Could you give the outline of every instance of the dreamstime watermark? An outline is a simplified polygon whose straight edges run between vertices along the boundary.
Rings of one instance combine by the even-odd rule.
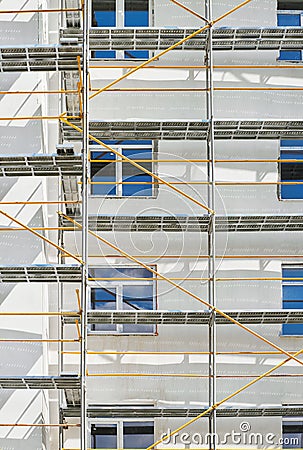
[[[279,437],[275,434],[270,432],[263,434],[259,432],[255,432],[251,431],[251,426],[249,422],[244,421],[239,424],[239,429],[232,429],[231,432],[225,433],[220,435],[216,433],[205,433],[205,434],[198,432],[190,433],[192,432],[177,433],[171,436],[170,435],[172,430],[168,428],[167,432],[161,435],[162,443],[164,445],[176,445],[180,444],[187,445],[205,445],[215,443],[218,445],[267,445],[280,446],[286,445],[296,447],[299,443],[299,439],[294,437]]]

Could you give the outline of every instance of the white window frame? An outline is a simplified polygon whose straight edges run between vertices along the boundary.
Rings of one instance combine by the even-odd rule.
[[[89,196],[93,198],[112,198],[110,199],[118,198],[123,199],[127,198],[132,199],[132,198],[139,199],[147,199],[156,198],[158,193],[158,184],[152,184],[151,186],[152,194],[143,196],[141,195],[137,195],[127,196],[122,194],[123,184],[116,184],[116,195],[111,195],[93,194],[93,185],[90,185],[90,189]],[[157,160],[157,143],[153,141],[151,145],[142,145],[138,144],[130,145],[111,145],[112,148],[116,150],[120,153],[123,153],[123,150],[132,149],[138,149],[138,154],[140,154],[140,149],[151,149],[151,156],[153,160]],[[123,174],[123,164],[128,164],[121,162],[112,162],[115,164],[116,174],[116,182],[122,182]],[[158,167],[157,162],[152,162],[152,167],[151,172],[157,174],[157,169]],[[96,152],[101,147],[95,146],[90,146],[90,152]],[[102,149],[103,153],[104,152],[112,153],[108,150]],[[116,156],[116,160],[122,160],[121,157]],[[152,183],[154,180],[152,177]],[[94,163],[90,163],[91,165]]]
[[[117,425],[117,449],[123,449],[123,423],[126,422],[135,422],[133,423],[140,422],[144,423],[147,422],[153,422],[154,428],[154,436],[155,434],[155,423],[154,419],[150,418],[151,419],[145,418],[127,418],[123,419],[90,419],[88,422],[88,436],[90,445],[91,447],[91,443],[92,435],[91,430],[92,426],[97,425],[103,425],[108,424]]]
[[[116,288],[116,311],[123,311],[123,286],[141,286],[152,285],[153,289],[153,311],[157,309],[157,284],[154,278],[149,278],[145,281],[141,280],[133,280],[126,281],[122,280],[106,281],[88,281],[89,299],[91,299],[91,290],[101,288]],[[92,330],[92,326],[89,324],[89,334],[96,335],[136,335],[153,336],[157,334],[157,329],[156,325],[152,325],[153,329],[151,332],[127,332],[123,331],[124,324],[115,324],[117,330],[110,331]],[[116,269],[123,268],[134,268],[134,266],[126,265],[121,266],[111,266]],[[106,269],[108,266],[93,266],[90,268]],[[92,308],[91,300],[90,303],[90,311],[97,311]]]

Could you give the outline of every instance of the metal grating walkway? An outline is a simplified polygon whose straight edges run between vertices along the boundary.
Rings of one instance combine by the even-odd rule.
[[[202,121],[115,121],[111,122],[101,121],[90,121],[90,131],[93,136],[100,139],[138,139],[142,140],[147,139],[170,140],[203,140],[207,139],[209,128],[209,123],[206,119]],[[245,139],[269,139],[292,138],[300,138],[303,134],[303,120],[215,120],[215,139],[222,140]],[[81,136],[79,132],[67,125],[63,123],[63,132],[65,140],[79,140]],[[81,126],[79,122],[74,123]]]
[[[175,232],[207,232],[210,224],[210,219],[208,215],[198,216],[112,216],[91,215],[89,218],[89,229],[96,231],[123,232],[150,232],[154,231]],[[222,216],[218,215],[216,218],[216,231],[221,232],[238,232],[283,231],[303,231],[303,215],[242,215]],[[68,227],[72,225],[67,219],[62,219],[61,225]],[[81,223],[81,217],[75,217],[75,220]],[[79,231],[79,228],[74,229]]]
[[[90,49],[115,50],[163,50],[173,45],[193,33],[198,29],[190,28],[111,28],[107,29],[101,28],[92,28],[90,31]],[[224,28],[213,28],[213,50],[274,50],[301,49],[303,45],[303,31],[302,27],[244,28]],[[175,50],[205,50],[207,32],[205,31],[179,46]],[[82,43],[82,34],[81,30],[75,29],[66,29],[61,33],[65,41],[69,39],[72,42]]]
[[[56,154],[48,155],[41,155],[36,155],[1,156],[0,157],[0,176],[5,177],[34,176],[76,176],[81,175],[82,167],[82,159],[81,155],[66,156],[60,156]]]
[[[208,325],[210,320],[211,315],[209,311],[146,311],[142,310],[130,311],[110,311],[90,310],[88,313],[88,324],[146,324],[169,325]],[[270,324],[293,323],[302,323],[303,319],[303,310],[269,310],[263,311],[259,310],[233,311],[225,311],[224,312],[234,319],[244,324]],[[64,317],[65,324],[74,324],[76,319],[79,319],[79,313],[73,316],[69,315]],[[218,314],[216,317],[216,323],[219,325],[231,325],[231,322]]]
[[[139,407],[141,406],[131,407],[124,406],[118,407],[100,406],[88,405],[88,417],[93,418],[164,418],[171,417],[169,418],[195,417],[207,409],[205,408],[196,409],[188,408],[170,408],[148,407]],[[273,406],[269,407],[241,408],[220,408],[216,409],[218,417],[274,417],[278,416],[299,417],[303,415],[303,406]],[[79,405],[74,407],[63,408],[62,411],[64,417],[79,417],[80,413]],[[208,413],[205,417],[209,417]]]
[[[0,388],[3,389],[80,389],[80,378],[76,375],[63,375],[61,376],[27,376],[23,377],[21,376],[17,377],[12,376],[8,377],[0,377]]]
[[[46,265],[12,266],[0,266],[0,282],[7,283],[30,282],[81,282],[81,265],[50,265],[44,264]]]

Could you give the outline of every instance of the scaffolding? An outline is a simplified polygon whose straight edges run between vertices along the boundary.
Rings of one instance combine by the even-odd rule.
[[[0,424],[0,426],[35,426],[58,428],[59,450],[68,450],[65,445],[65,431],[72,427],[80,430],[80,450],[90,449],[88,430],[91,419],[128,418],[185,418],[187,422],[170,432],[169,438],[204,416],[208,419],[209,449],[216,450],[217,418],[303,416],[303,407],[290,405],[261,407],[231,408],[225,403],[264,378],[298,378],[302,376],[302,349],[286,350],[257,332],[251,325],[296,324],[303,322],[303,310],[271,309],[219,309],[217,302],[217,286],[227,283],[298,281],[302,278],[246,276],[236,277],[217,276],[218,264],[225,260],[302,260],[302,254],[243,254],[218,254],[216,239],[224,233],[303,232],[303,216],[298,212],[291,214],[216,214],[216,190],[230,186],[268,186],[301,185],[301,181],[289,182],[278,179],[257,181],[245,180],[235,181],[216,179],[215,166],[222,162],[232,168],[237,164],[277,164],[301,161],[297,159],[219,159],[216,155],[216,140],[266,140],[303,138],[303,121],[290,119],[264,120],[218,120],[215,115],[214,96],[216,91],[303,91],[302,86],[250,87],[217,87],[214,82],[215,70],[240,69],[297,70],[300,75],[303,64],[247,65],[215,65],[213,52],[246,50],[259,51],[302,49],[303,27],[241,28],[216,27],[219,22],[253,1],[246,0],[217,18],[213,17],[213,0],[204,0],[205,17],[177,0],[170,0],[177,7],[201,20],[201,28],[90,28],[91,4],[89,0],[73,1],[61,0],[61,8],[0,11],[0,14],[56,13],[60,15],[65,25],[60,31],[60,41],[55,45],[0,46],[0,72],[57,72],[61,83],[56,89],[1,91],[0,95],[57,95],[62,109],[58,115],[0,117],[0,121],[56,121],[59,130],[57,153],[0,156],[0,177],[58,177],[62,192],[57,200],[35,202],[48,206],[57,205],[57,226],[30,226],[2,209],[0,214],[10,220],[10,225],[1,227],[0,232],[17,231],[30,233],[57,251],[57,264],[0,266],[0,283],[58,283],[58,310],[50,312],[0,312],[0,316],[34,316],[57,317],[59,325],[57,338],[21,340],[27,342],[57,343],[58,349],[58,375],[40,376],[0,377],[0,389],[42,389],[58,391],[59,423],[24,424]],[[91,155],[90,142],[117,156],[115,160],[101,160],[118,166],[128,164],[151,177],[151,181],[141,183],[151,186],[163,186],[201,209],[198,215],[122,215],[90,214],[89,191],[92,185],[131,185],[139,182],[119,181],[96,182],[91,179],[90,164],[97,162]],[[113,311],[91,310],[89,287],[91,281],[107,281],[115,278],[92,276],[89,269],[92,257],[102,263],[119,259],[129,261],[151,273],[153,281],[165,283],[199,303],[205,309]],[[208,384],[208,405],[204,408],[141,406],[109,406],[88,404],[89,381],[90,377],[113,378],[149,377],[206,379]],[[206,116],[200,120],[155,120],[99,121],[90,119],[90,105],[93,99],[108,92],[186,92],[204,95]],[[89,326],[96,325],[202,325],[208,329],[208,351],[173,350],[169,351],[92,351],[88,344]],[[203,260],[208,268],[205,276],[167,276],[149,265],[144,256],[129,253],[103,236],[105,232],[151,233],[160,232],[205,234],[207,245],[207,254],[149,255],[146,259]],[[93,372],[88,369],[88,360],[94,355],[205,355],[208,359],[208,373]],[[206,158],[158,159],[131,159],[104,140],[194,141],[206,144]],[[199,88],[155,87],[116,87],[124,80],[139,71],[148,69],[171,70],[180,69],[205,71],[205,85]],[[223,355],[280,355],[279,362],[262,374],[217,374],[217,359]],[[266,345],[266,351],[222,351],[217,348],[217,326],[237,326]],[[178,164],[206,163],[206,180],[172,181],[143,166],[145,162]],[[146,50],[156,53],[142,63],[99,60],[90,55],[101,50],[111,51]],[[195,51],[204,56],[200,65],[168,65],[160,59],[169,52]],[[105,71],[112,68],[125,70],[122,75],[102,87],[92,88],[89,74],[93,70]],[[218,398],[217,379],[247,379],[243,386],[222,399]],[[63,283],[77,284],[74,309],[65,310]],[[72,253],[66,248],[67,232],[81,236],[79,254]],[[65,359],[67,355],[79,356],[79,373],[65,374]],[[207,200],[201,201],[183,189],[184,186],[206,186]],[[207,299],[186,287],[188,283],[207,283]],[[89,254],[89,237],[107,249],[104,253]],[[273,373],[290,361],[296,365],[299,373]],[[1,207],[17,204],[32,205],[35,201],[0,202]],[[65,338],[67,327],[74,327],[76,338]],[[155,441],[147,450],[156,449],[168,436]],[[57,232],[57,243],[47,237],[49,232]],[[16,339],[3,338],[0,342],[20,342]],[[77,345],[77,350],[66,349],[66,344]],[[128,280],[145,280],[139,277],[127,277]],[[126,280],[121,276],[117,281]]]

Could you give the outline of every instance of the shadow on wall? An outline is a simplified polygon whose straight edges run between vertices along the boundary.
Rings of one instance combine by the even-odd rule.
[[[11,232],[2,232],[0,243],[0,265],[31,264],[38,256],[42,250],[42,241],[32,235],[28,232],[19,231],[15,233]],[[14,284],[5,283],[7,284],[1,284],[0,289],[0,305],[2,303],[14,288]],[[43,221],[42,208],[40,207],[39,209],[29,222],[28,226],[43,226]]]
[[[14,122],[12,121],[9,126],[1,127],[1,131],[0,154],[28,154],[35,153],[39,152],[42,146],[41,136],[42,136],[42,121],[33,121],[31,120],[24,126],[14,126]],[[41,115],[41,109],[40,107],[31,115]],[[3,111],[0,115],[4,115]]]
[[[42,343],[6,343],[0,342],[1,361],[0,364],[0,377],[5,376],[19,376],[27,374],[36,363],[42,354]],[[15,330],[0,329],[0,339],[42,339],[42,334],[31,333]],[[6,390],[1,390],[0,395],[0,408],[2,408],[14,391]],[[11,355],[14,354],[14,361],[12,361]]]
[[[38,14],[36,14],[27,22],[16,21],[16,15],[8,15],[9,20],[1,20],[0,23],[1,32],[0,39],[0,45],[26,45],[28,42],[28,45],[37,44],[39,41],[39,21]],[[23,15],[23,20],[26,16],[28,15]],[[27,16],[30,17],[30,15]]]
[[[40,428],[31,428],[26,437],[14,438],[9,438],[0,439],[0,448],[5,449],[17,450],[32,449],[42,449],[42,433]]]

